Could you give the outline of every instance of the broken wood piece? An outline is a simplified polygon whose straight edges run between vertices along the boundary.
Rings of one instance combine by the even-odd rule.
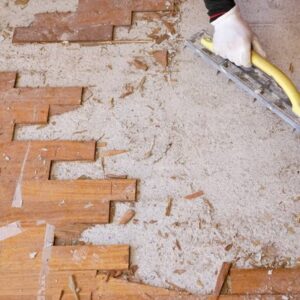
[[[119,222],[119,225],[125,225],[129,223],[135,215],[135,211],[131,209],[127,211],[122,217]]]
[[[157,63],[159,64],[166,69],[168,66],[168,51],[166,50],[159,50],[157,51],[153,51],[152,54]]]
[[[197,198],[201,197],[205,194],[204,193],[203,191],[199,191],[194,193],[193,193],[186,196],[184,198],[188,200],[193,200]]]
[[[224,262],[222,265],[218,275],[215,287],[212,298],[210,299],[213,300],[213,299],[217,300],[221,293],[223,287],[226,281],[228,275],[230,271],[232,264],[228,262]]]
[[[96,279],[97,281],[97,295],[99,299],[112,300],[143,300],[149,300],[153,299],[162,300],[199,300],[199,296],[194,296],[184,291],[178,291],[155,287],[139,283],[135,283],[120,279],[111,277],[107,282],[106,280],[106,276],[102,274],[99,274]]]
[[[51,252],[51,256],[49,260],[49,267],[51,271],[62,271],[107,270],[127,270],[129,267],[129,245],[103,246],[95,246],[89,245],[87,246],[56,246],[52,247]]]
[[[147,71],[149,67],[148,66],[145,62],[137,58],[135,58],[132,62],[131,64],[137,69]]]
[[[172,23],[167,21],[163,21],[164,24],[170,33],[173,35],[176,33],[175,25]]]
[[[113,150],[102,151],[99,153],[99,157],[109,157],[119,155],[130,152],[127,150],[117,150],[115,149]]]
[[[172,205],[173,201],[173,198],[169,197],[168,198],[168,202],[165,213],[166,216],[170,216],[171,214]]]
[[[280,268],[278,269],[232,269],[230,273],[231,285],[231,293],[238,294],[286,294],[284,293],[293,294],[300,294],[300,268]]]
[[[129,84],[126,84],[124,88],[122,89],[124,90],[121,96],[119,97],[122,99],[123,99],[134,93],[135,90],[133,85]]]

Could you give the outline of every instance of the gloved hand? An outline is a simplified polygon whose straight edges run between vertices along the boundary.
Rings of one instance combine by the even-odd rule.
[[[213,39],[214,45],[214,52],[218,55],[230,60],[238,66],[251,67],[251,51],[252,47],[259,54],[265,57],[266,55],[259,42],[257,37],[251,30],[249,26],[242,18],[240,14],[239,8],[236,6],[220,17],[211,24],[214,26],[215,31]]]

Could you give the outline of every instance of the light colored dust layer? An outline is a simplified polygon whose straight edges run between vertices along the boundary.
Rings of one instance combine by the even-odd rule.
[[[300,179],[299,137],[286,125],[271,113],[267,111],[213,70],[182,47],[183,43],[174,37],[160,46],[178,50],[168,73],[164,74],[161,67],[155,64],[148,52],[160,47],[150,44],[84,47],[79,45],[36,45],[14,46],[8,36],[0,45],[0,65],[2,70],[17,70],[22,74],[18,83],[22,86],[88,86],[83,107],[73,112],[52,118],[46,127],[31,126],[18,130],[17,139],[62,139],[85,140],[94,139],[108,142],[108,148],[130,150],[127,154],[106,158],[103,165],[99,158],[96,163],[65,163],[55,164],[52,177],[63,179],[77,178],[83,175],[101,179],[106,174],[127,174],[132,178],[140,178],[138,202],[135,206],[136,214],[135,219],[125,226],[117,226],[118,221],[130,205],[119,203],[113,225],[92,227],[83,234],[84,241],[100,244],[129,243],[132,247],[132,261],[139,266],[136,276],[146,283],[168,287],[167,281],[193,292],[205,293],[213,288],[218,268],[224,260],[236,260],[239,267],[293,265],[299,262],[300,251],[299,247]],[[293,63],[295,71],[291,76],[299,86],[299,20],[296,16],[298,0],[285,2],[284,7],[278,7],[279,1],[257,1],[240,1],[243,11],[262,40],[270,58],[287,72],[289,63]],[[65,1],[41,1],[32,1],[23,9],[12,4],[6,7],[1,0],[0,18],[3,30],[12,35],[7,25],[27,25],[34,13],[46,10],[74,10],[76,3]],[[184,3],[181,8],[182,16],[178,29],[183,37],[187,38],[198,30],[209,27],[205,10],[201,1],[191,0]],[[128,34],[124,28],[118,31],[119,37],[146,38],[145,32],[149,33],[158,26],[163,33],[166,29],[160,24],[139,21]],[[146,75],[144,88],[123,99],[119,98],[126,84],[132,84],[136,89]],[[137,70],[129,64],[136,56],[141,57],[150,66],[148,71]],[[185,200],[184,196],[200,190],[204,191],[204,196],[193,201]],[[170,217],[165,217],[169,197],[174,198]]]

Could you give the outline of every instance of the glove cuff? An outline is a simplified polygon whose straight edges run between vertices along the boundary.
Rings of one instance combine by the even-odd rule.
[[[216,20],[210,23],[215,27],[216,26],[217,26],[225,21],[225,20],[235,18],[240,18],[240,11],[238,6],[236,4],[234,7],[227,12],[219,16]]]
[[[210,18],[210,22],[212,22],[214,21],[232,9],[235,5],[235,0],[204,0],[206,6],[208,10],[208,14]]]

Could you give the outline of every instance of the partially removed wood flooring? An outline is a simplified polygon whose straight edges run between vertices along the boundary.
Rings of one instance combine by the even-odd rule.
[[[35,15],[34,21],[27,27],[19,27],[14,30],[13,43],[52,42],[87,42],[112,41],[114,38],[114,26],[130,26],[132,23],[132,18],[133,12],[147,12],[170,11],[174,10],[174,0],[79,0],[78,8],[76,12],[66,12],[42,13]]]

